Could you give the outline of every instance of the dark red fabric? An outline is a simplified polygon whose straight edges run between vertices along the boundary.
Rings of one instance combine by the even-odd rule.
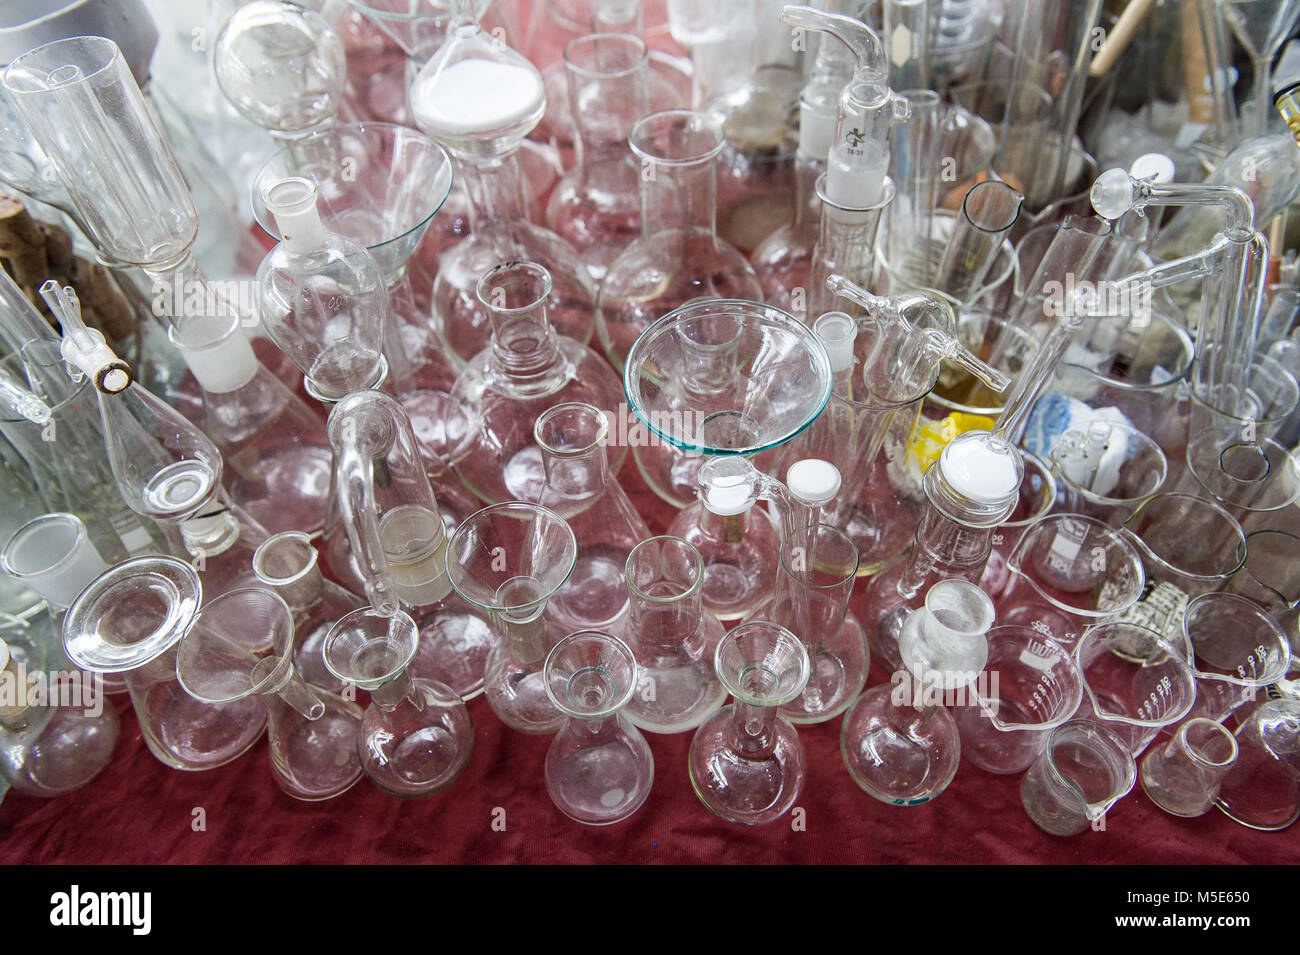
[[[1244,829],[1214,810],[1200,819],[1180,820],[1158,811],[1137,788],[1108,814],[1105,830],[1065,839],[1048,836],[1033,825],[1019,803],[1019,777],[995,777],[964,762],[950,788],[926,806],[902,808],[881,804],[858,789],[843,767],[839,750],[840,719],[798,731],[808,751],[809,775],[797,812],[758,830],[729,824],[709,814],[692,792],[685,762],[691,735],[648,735],[657,773],[649,800],[631,819],[608,828],[590,828],[570,821],[555,809],[545,791],[542,764],[551,738],[520,735],[501,726],[482,697],[469,704],[475,728],[475,750],[466,772],[450,789],[427,799],[407,801],[385,795],[363,780],[343,796],[321,803],[305,804],[283,794],[272,779],[266,742],[228,766],[204,774],[168,770],[146,750],[129,704],[124,703],[122,740],[114,763],[85,790],[46,801],[11,793],[0,807],[0,863],[960,863],[1300,863],[1298,832],[1264,833]],[[672,513],[646,490],[630,461],[620,476],[655,533],[664,531]],[[207,830],[195,831],[200,808]],[[886,679],[876,668],[871,683]]]

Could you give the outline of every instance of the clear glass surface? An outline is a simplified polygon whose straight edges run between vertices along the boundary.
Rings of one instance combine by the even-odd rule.
[[[1052,835],[1069,836],[1083,832],[1103,817],[1111,806],[1130,792],[1136,780],[1136,769],[1133,758],[1123,744],[1105,728],[1087,723],[1068,722],[1053,730],[1043,751],[1023,778],[1020,789],[1023,807],[1037,826]]]
[[[547,655],[542,674],[547,696],[566,719],[548,748],[544,768],[547,791],[558,809],[568,817],[587,825],[610,825],[627,819],[646,801],[654,779],[654,760],[647,742],[622,712],[635,692],[640,679],[636,658],[624,642],[606,632],[586,630],[573,633],[560,640]]]
[[[1235,731],[1239,755],[1232,769],[1222,782],[1215,804],[1228,817],[1247,827],[1267,831],[1283,830],[1300,818],[1300,704],[1293,700],[1276,700],[1261,705]]]
[[[1140,504],[1163,488],[1168,470],[1167,460],[1158,443],[1144,433],[1126,425],[1095,419],[1084,428],[1070,428],[1056,439],[1049,454],[1053,474],[1061,488],[1061,502],[1067,511],[1101,520],[1113,526],[1119,526]]]
[[[1192,719],[1181,724],[1174,736],[1165,746],[1152,749],[1143,758],[1139,767],[1139,777],[1144,791],[1156,806],[1172,815],[1189,818],[1202,815],[1213,806],[1220,784],[1235,762],[1238,750],[1234,735],[1220,724],[1208,719]]]

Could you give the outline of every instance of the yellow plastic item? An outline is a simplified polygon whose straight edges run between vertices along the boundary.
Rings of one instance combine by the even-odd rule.
[[[995,423],[993,419],[986,416],[954,412],[937,421],[920,420],[910,447],[910,454],[915,460],[919,473],[923,474],[939,457],[946,445],[960,434],[975,430],[991,430]]]

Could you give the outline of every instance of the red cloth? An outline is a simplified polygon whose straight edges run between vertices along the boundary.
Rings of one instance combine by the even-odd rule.
[[[402,800],[382,794],[364,779],[342,797],[310,805],[283,795],[273,780],[265,741],[231,765],[201,774],[166,769],[144,747],[131,706],[124,701],[122,740],[114,763],[86,789],[57,799],[41,800],[10,793],[0,808],[0,864],[19,863],[862,863],[1134,863],[1199,864],[1300,862],[1300,843],[1294,832],[1261,833],[1238,826],[1215,810],[1198,819],[1180,820],[1157,810],[1138,788],[1109,812],[1105,829],[1065,839],[1048,836],[1031,823],[1019,803],[1019,777],[993,777],[963,762],[951,787],[928,805],[906,808],[886,806],[860,791],[845,771],[839,751],[840,720],[798,730],[808,753],[809,775],[796,812],[758,830],[733,825],[711,816],[692,792],[685,762],[691,734],[648,735],[657,772],[650,798],[631,819],[613,826],[593,829],[570,821],[555,809],[544,788],[543,761],[551,738],[528,736],[505,729],[481,697],[468,704],[475,727],[475,751],[463,776],[444,792],[422,800]],[[645,489],[631,461],[620,476],[655,533],[662,532],[673,514]],[[871,683],[885,678],[876,668]]]

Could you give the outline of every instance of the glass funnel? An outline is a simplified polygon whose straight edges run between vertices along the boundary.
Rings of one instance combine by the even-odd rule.
[[[607,825],[623,821],[639,809],[648,796],[654,779],[654,759],[645,739],[623,712],[639,685],[639,672],[635,657],[625,643],[610,634],[588,630],[570,634],[559,641],[547,655],[542,674],[548,699],[566,718],[548,748],[545,763],[546,786],[553,803],[567,816],[587,825]]]
[[[448,38],[419,73],[409,90],[414,125],[457,158],[471,204],[471,235],[442,253],[434,289],[433,320],[454,364],[466,364],[488,346],[494,326],[475,290],[482,273],[502,262],[527,259],[541,264],[554,278],[553,322],[559,333],[583,343],[589,341],[594,328],[594,290],[579,254],[559,235],[530,223],[518,150],[525,137],[539,124],[547,105],[542,76],[528,60],[479,26],[469,0],[453,0]]]
[[[794,726],[779,714],[779,708],[801,694],[809,676],[809,656],[798,638],[784,627],[768,622],[751,622],[735,626],[720,641],[714,656],[715,672],[735,701],[702,725],[692,739],[688,759],[691,782],[698,797],[710,811],[729,822],[760,826],[777,820],[795,805],[806,777],[806,756]]]
[[[339,679],[368,691],[370,696],[355,743],[363,771],[377,787],[391,795],[407,798],[424,797],[440,791],[455,781],[467,765],[472,751],[473,732],[467,708],[454,691],[440,682],[414,677],[407,672],[421,639],[415,621],[401,610],[389,615],[365,607],[345,615],[332,627],[322,647],[327,667]]]
[[[899,644],[908,671],[899,679],[871,688],[856,700],[842,722],[840,743],[842,757],[851,777],[866,793],[887,804],[909,806],[927,803],[945,790],[957,772],[963,745],[956,721],[944,706],[947,701],[960,702],[948,693],[969,686],[981,672],[988,651],[984,636],[994,619],[994,607],[986,594],[967,581],[949,580],[936,583],[926,595],[925,606],[907,618]]]
[[[79,667],[94,673],[123,673],[146,746],[163,764],[176,769],[195,771],[213,769],[241,756],[263,736],[268,712],[259,698],[252,696],[221,704],[202,703],[184,690],[176,675],[177,647],[198,610],[202,592],[199,576],[189,564],[171,557],[139,557],[117,564],[92,581],[69,608],[62,627],[67,656]]]
[[[1111,806],[1130,792],[1136,781],[1136,767],[1132,756],[1121,741],[1104,727],[1088,723],[1070,721],[1052,731],[1042,752],[1022,780],[1020,789],[1022,805],[1034,823],[1049,834],[1063,836],[1078,835],[1103,818]]]
[[[214,598],[191,620],[179,644],[176,657],[177,679],[190,695],[204,703],[223,705],[249,698],[261,698],[267,709],[271,763],[278,784],[288,795],[310,802],[341,795],[362,777],[356,746],[362,715],[361,708],[336,695],[307,685],[294,669],[294,615],[286,603],[272,591],[251,588],[233,591]]]
[[[545,479],[543,453],[534,434],[534,423],[542,412],[559,403],[582,402],[595,406],[616,422],[622,405],[618,380],[601,357],[581,343],[560,333],[550,320],[556,292],[550,271],[533,261],[505,261],[484,272],[475,291],[493,326],[492,344],[471,361],[452,389],[452,397],[481,420],[481,429],[456,469],[467,487],[485,504],[514,500],[536,501]],[[618,444],[610,455],[609,472],[617,475],[627,453],[626,444]]]
[[[413,674],[450,687],[459,697],[470,698],[482,691],[485,663],[492,644],[491,630],[483,616],[453,595],[446,564],[447,530],[421,459],[410,422],[399,401],[378,391],[355,392],[336,404],[327,425],[335,456],[337,500],[342,525],[372,605],[378,612],[392,614],[405,606],[416,620],[420,636]]]
[[[116,707],[97,691],[89,678],[78,684],[59,672],[62,654],[57,642],[58,634],[47,620],[30,627],[0,630],[0,680],[17,689],[0,708],[0,799],[7,788],[30,796],[53,797],[74,791],[90,783],[111,761],[121,729]],[[29,678],[40,674],[59,683],[52,683],[45,699],[29,697]],[[80,706],[72,702],[76,690],[81,690]],[[52,696],[56,693],[67,698],[66,704]]]
[[[606,355],[616,368],[622,368],[636,340],[655,320],[693,300],[715,298],[761,300],[763,291],[755,273],[741,253],[717,235],[715,162],[724,145],[721,121],[711,114],[682,110],[668,110],[641,117],[632,128],[629,141],[640,166],[642,236],[614,260],[602,280],[597,301],[597,330]]]
[[[631,600],[626,641],[635,654],[642,676],[640,684],[627,705],[627,718],[635,725],[648,732],[677,733],[696,728],[722,706],[727,693],[713,671],[713,655],[724,631],[716,616],[704,608],[701,594],[705,567],[698,549],[681,538],[666,536],[643,540],[627,557],[626,574]]]
[[[482,509],[462,522],[447,545],[447,565],[449,580],[461,598],[490,613],[495,638],[486,660],[484,675],[485,694],[494,712],[508,726],[522,733],[547,734],[559,730],[565,715],[556,709],[547,695],[542,673],[547,654],[568,631],[554,620],[548,604],[573,573],[577,555],[576,538],[563,518],[542,506],[520,502],[507,502]]]

